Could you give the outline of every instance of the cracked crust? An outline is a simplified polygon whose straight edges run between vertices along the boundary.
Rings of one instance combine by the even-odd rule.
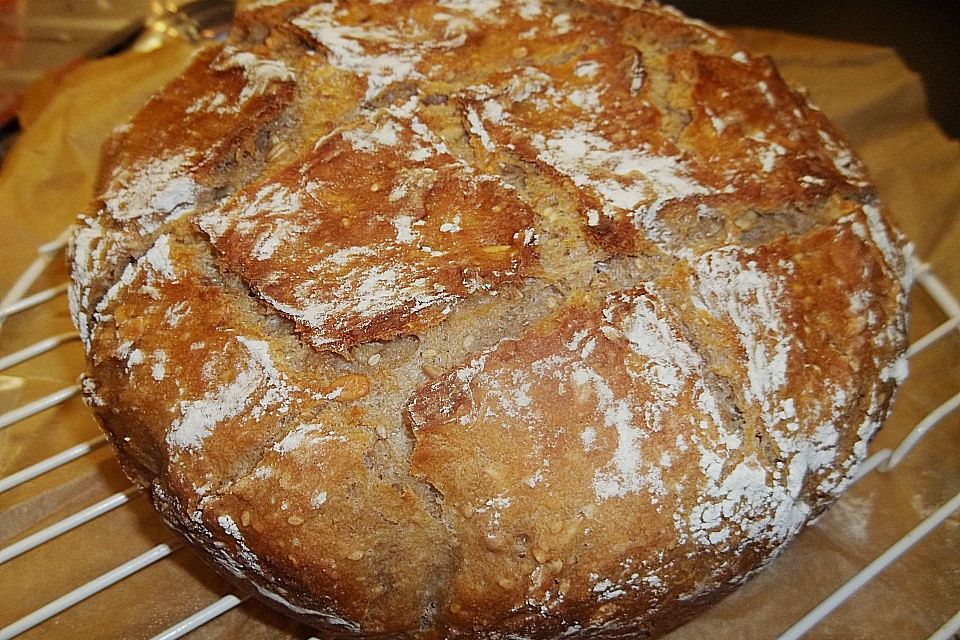
[[[240,6],[229,43],[200,52],[189,69],[116,133],[104,154],[97,199],[73,236],[71,306],[91,363],[82,387],[130,476],[149,491],[161,515],[229,578],[334,637],[429,638],[644,638],[671,629],[760,568],[848,485],[904,374],[905,301],[910,282],[904,239],[888,224],[859,161],[819,111],[780,79],[770,61],[745,53],[724,34],[652,3],[406,0],[399,7],[377,3],[260,2]]]

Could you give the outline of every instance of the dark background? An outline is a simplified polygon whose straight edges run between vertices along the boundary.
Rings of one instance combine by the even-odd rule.
[[[689,15],[719,26],[746,26],[768,28],[840,40],[859,42],[894,48],[909,67],[921,74],[927,91],[930,112],[947,134],[954,138],[960,138],[960,35],[960,0],[903,1],[877,0],[856,2],[851,0],[797,0],[793,2],[750,0],[667,0],[666,4],[672,4]]]

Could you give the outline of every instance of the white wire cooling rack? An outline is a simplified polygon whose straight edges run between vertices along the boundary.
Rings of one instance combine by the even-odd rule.
[[[795,640],[801,638],[890,566],[960,509],[959,493],[943,504],[800,619],[779,636],[777,640]],[[140,571],[171,556],[181,547],[180,543],[161,543],[0,629],[0,640],[9,640],[48,621],[73,606]],[[66,283],[27,295],[53,259],[63,251],[66,241],[66,230],[59,238],[38,248],[38,257],[23,273],[0,303],[0,329],[7,319],[26,310],[61,298],[67,287]],[[0,549],[0,565],[28,552],[40,552],[36,549],[51,540],[120,507],[139,495],[139,487],[129,487]],[[919,421],[896,447],[880,450],[868,458],[859,471],[856,481],[871,473],[883,473],[897,466],[932,429],[960,407],[959,391]],[[946,318],[936,328],[913,342],[906,355],[911,358],[960,328],[960,304],[927,264],[916,262],[917,282],[940,308]],[[42,461],[0,479],[0,494],[30,481],[106,445],[105,437],[97,437],[71,447]],[[184,636],[244,602],[248,596],[231,594],[223,597],[157,635],[151,640],[173,640]],[[0,430],[61,404],[79,393],[78,387],[74,385],[56,391],[0,415]],[[0,372],[79,339],[75,333],[63,333],[47,337],[23,349],[0,358]],[[927,640],[948,640],[960,630],[960,611],[931,635]]]

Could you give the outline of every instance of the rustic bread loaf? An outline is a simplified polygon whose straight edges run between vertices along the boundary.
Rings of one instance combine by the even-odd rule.
[[[238,584],[335,637],[428,638],[634,638],[663,633],[719,597],[767,562],[848,485],[904,374],[905,308],[910,276],[903,238],[889,224],[859,160],[821,113],[780,78],[770,61],[742,51],[727,35],[652,3],[526,0],[262,1],[240,6],[228,43],[200,51],[186,72],[150,101],[106,146],[94,207],[73,234],[71,305],[90,359],[83,389],[130,476],[147,490],[165,520]]]

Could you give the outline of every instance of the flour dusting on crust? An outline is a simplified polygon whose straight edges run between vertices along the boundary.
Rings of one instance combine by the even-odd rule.
[[[331,633],[425,638],[645,637],[677,623],[759,569],[849,485],[908,370],[904,355],[910,248],[887,220],[859,159],[818,109],[784,82],[768,59],[746,53],[723,33],[652,3],[423,0],[304,3],[263,0],[241,4],[229,42],[206,50],[109,141],[92,214],[82,220],[72,239],[70,307],[94,369],[81,386],[133,478],[150,489],[160,512],[231,579],[255,590],[265,601]]]

